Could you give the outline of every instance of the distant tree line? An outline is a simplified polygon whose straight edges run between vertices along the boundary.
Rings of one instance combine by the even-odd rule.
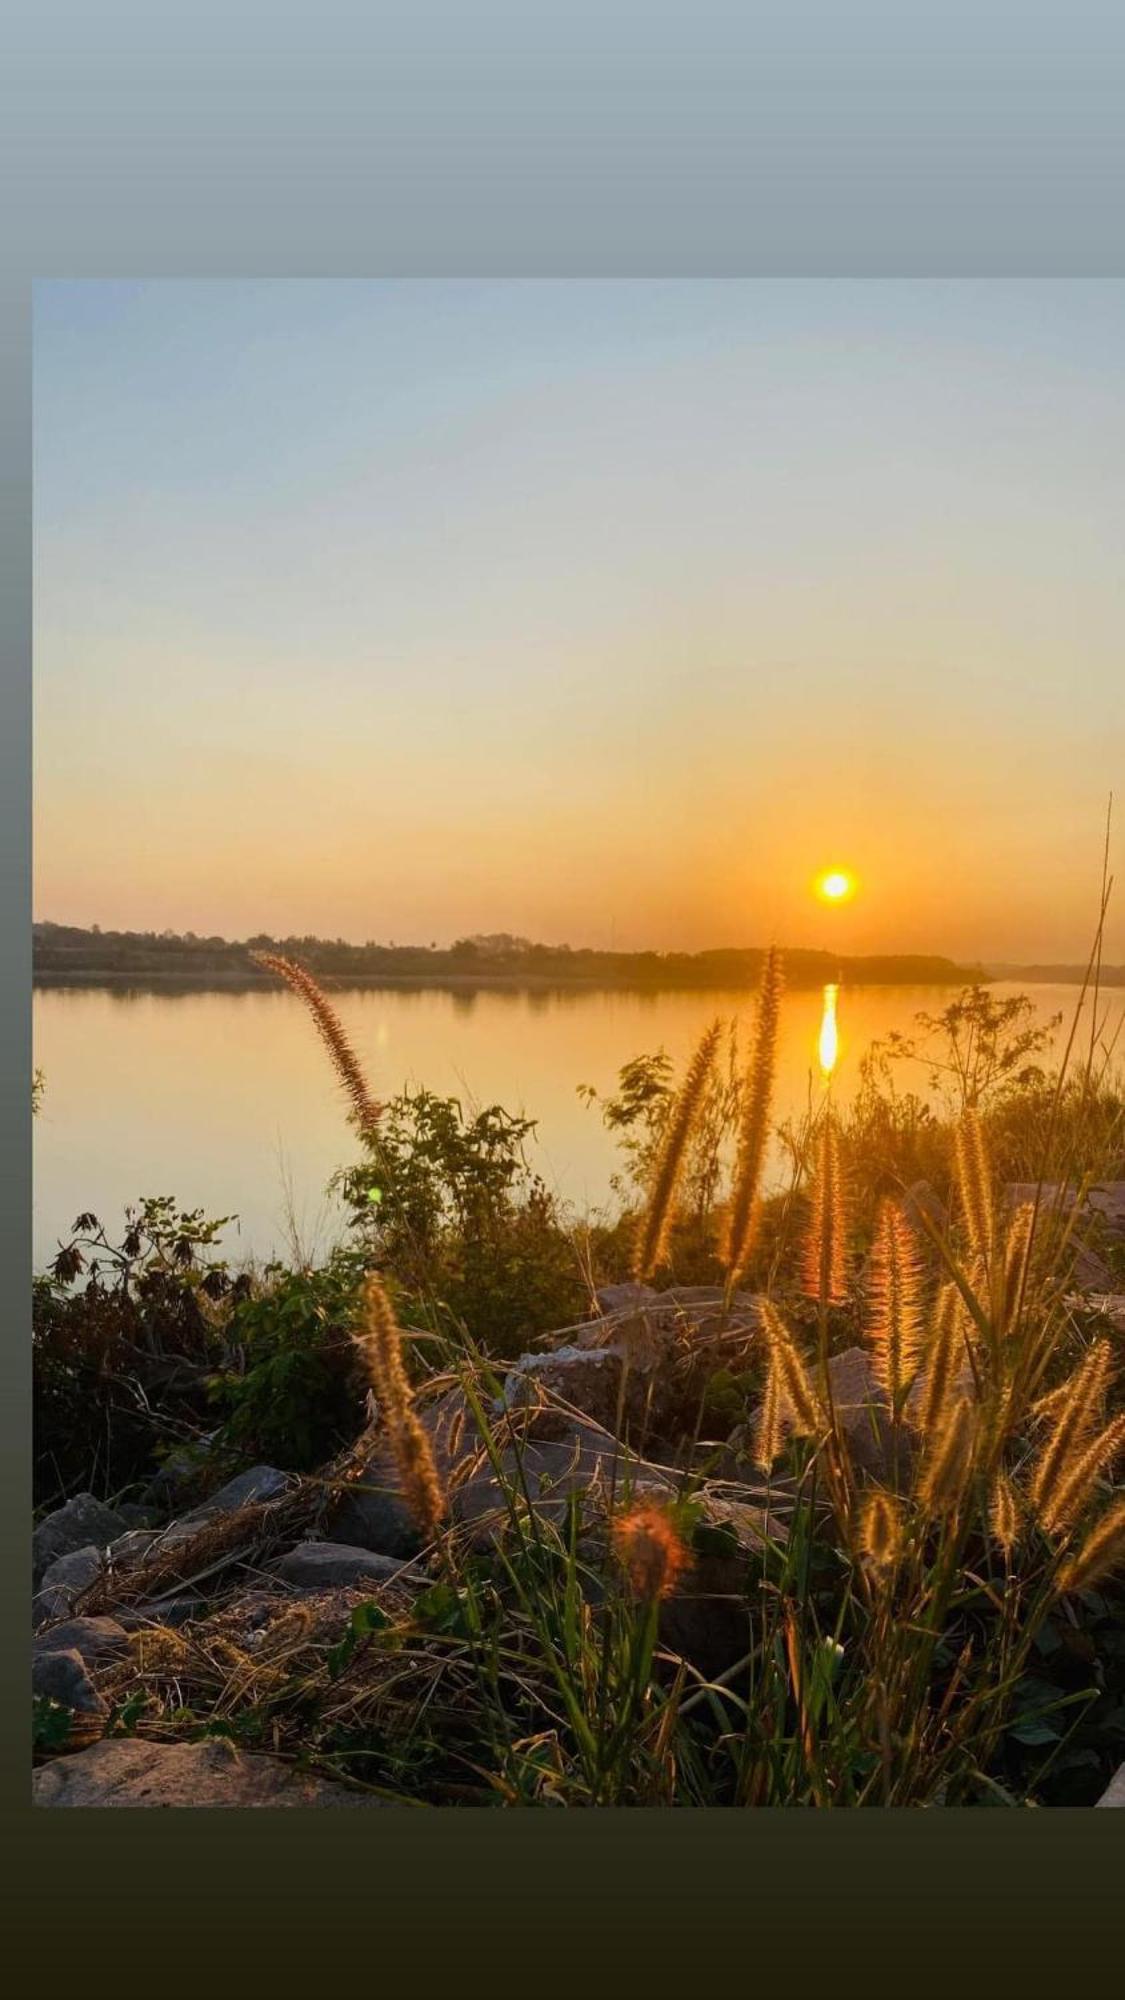
[[[464,937],[449,947],[369,941],[363,945],[305,935],[279,938],[263,933],[240,942],[192,933],[115,931],[42,922],[33,927],[33,975],[45,981],[125,978],[264,983],[270,978],[253,964],[250,953],[264,950],[296,959],[315,974],[339,979],[440,980],[443,976],[572,985],[666,988],[736,988],[757,983],[764,953],[759,948],[721,949],[698,952],[619,952],[536,943],[504,933]],[[843,958],[826,951],[788,949],[785,958],[787,982],[794,986],[817,986],[842,974],[851,982],[875,984],[961,984],[982,974],[938,955],[880,955]]]

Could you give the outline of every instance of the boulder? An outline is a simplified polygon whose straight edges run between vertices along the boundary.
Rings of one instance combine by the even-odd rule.
[[[889,1399],[876,1379],[870,1354],[860,1347],[853,1347],[829,1358],[828,1373],[834,1410],[854,1465],[882,1484],[895,1484],[896,1467],[899,1481],[910,1474],[917,1446],[916,1437],[903,1422],[896,1426],[891,1419]]]
[[[79,1598],[95,1581],[103,1570],[103,1556],[98,1547],[90,1546],[73,1551],[54,1562],[44,1572],[33,1598],[33,1624],[36,1630],[70,1617]]]
[[[385,1583],[402,1575],[403,1565],[396,1559],[368,1549],[331,1542],[310,1541],[302,1544],[287,1553],[276,1566],[276,1574],[287,1583],[301,1590],[325,1590]]]
[[[603,1493],[622,1489],[626,1476],[664,1495],[673,1492],[674,1477],[625,1453],[612,1435],[592,1422],[552,1404],[492,1412],[494,1446],[503,1474],[499,1479],[463,1391],[454,1388],[420,1412],[442,1481],[449,1493],[453,1522],[470,1530],[470,1541],[487,1545],[510,1516],[510,1494],[561,1523],[570,1491],[597,1485]],[[403,1501],[397,1471],[385,1440],[379,1437],[358,1464],[354,1477],[329,1513],[326,1523],[335,1541],[402,1559],[418,1554],[419,1535]]]
[[[613,1307],[594,1319],[551,1333],[542,1351],[521,1355],[509,1369],[505,1392],[507,1407],[527,1406],[541,1389],[606,1429],[617,1430],[620,1408],[629,1434],[673,1433],[691,1424],[703,1383],[710,1374],[744,1353],[758,1326],[758,1302],[754,1293],[736,1292],[728,1308],[721,1286],[677,1287],[658,1293],[642,1286],[606,1287],[596,1296]]]
[[[90,1546],[105,1547],[124,1532],[127,1524],[119,1513],[87,1492],[76,1496],[44,1518],[34,1530],[32,1541],[33,1565],[33,1584],[37,1585],[47,1569],[59,1559]]]
[[[925,1225],[926,1220],[943,1236],[949,1231],[949,1211],[928,1180],[918,1180],[905,1191],[902,1206],[922,1245],[932,1245]]]
[[[1103,1795],[1095,1803],[1097,1807],[1125,1808],[1125,1764],[1121,1764]]]
[[[55,1624],[34,1640],[34,1651],[37,1657],[42,1650],[75,1650],[86,1663],[97,1664],[122,1657],[129,1651],[128,1635],[121,1624],[109,1617],[78,1617]]]
[[[599,1315],[604,1318],[611,1317],[624,1310],[634,1311],[641,1305],[654,1302],[659,1296],[652,1287],[634,1282],[625,1282],[605,1286],[598,1289],[595,1294]]]
[[[1084,1295],[1113,1293],[1116,1281],[1106,1262],[1086,1245],[1080,1244],[1074,1252],[1071,1279],[1076,1289]]]
[[[32,1691],[34,1697],[46,1697],[84,1716],[104,1716],[108,1711],[105,1703],[94,1687],[81,1654],[75,1649],[44,1649],[35,1651],[32,1666]]]
[[[188,1513],[179,1518],[174,1525],[174,1532],[195,1529],[220,1514],[232,1512],[252,1502],[265,1503],[281,1497],[293,1484],[293,1475],[266,1465],[258,1465],[234,1477]]]
[[[33,1805],[45,1807],[198,1807],[202,1808],[293,1807],[357,1807],[383,1804],[382,1800],[317,1777],[265,1755],[247,1755],[222,1738],[196,1743],[155,1744],[133,1738],[105,1739],[78,1754],[59,1757],[36,1770],[33,1776]]]

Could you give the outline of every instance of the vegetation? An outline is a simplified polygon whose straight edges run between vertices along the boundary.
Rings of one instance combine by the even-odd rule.
[[[137,1426],[162,1447],[213,1426],[210,1474],[260,1455],[313,1474],[284,1505],[290,1530],[363,1470],[371,1411],[419,1548],[404,1582],[348,1604],[284,1603],[249,1643],[230,1595],[201,1626],[143,1632],[103,1680],[120,1726],[165,1738],[221,1732],[410,1801],[521,1804],[1074,1804],[1095,1797],[1122,1756],[1125,1737],[1125,1502],[1111,1485],[1125,1442],[1114,1325],[1073,1288],[1084,1192],[1094,1178],[1125,1177],[1125,1097],[1095,1033],[1049,1074],[1029,1011],[974,987],[870,1056],[857,1102],[837,1113],[829,1089],[780,1135],[786,1186],[764,1197],[781,966],[769,956],[746,1064],[732,1026],[709,1028],[678,1089],[662,1051],[627,1064],[601,1115],[622,1140],[621,1219],[601,1228],[573,1226],[525,1165],[528,1122],[417,1091],[376,1108],[324,994],[274,964],[304,994],[346,1092],[362,1157],[340,1178],[353,1214],[352,1242],[322,1269],[231,1276],[214,1252],[217,1226],[166,1203],[145,1203],[118,1246],[87,1216],[35,1295],[41,1494],[127,1488],[145,1457]],[[685,1320],[659,1397],[628,1421],[630,1377],[658,1332],[657,1305],[639,1305],[621,1365],[610,1474],[546,1497],[539,1484],[544,1439],[580,1438],[563,1406],[505,1397],[501,1361],[590,1311],[597,1284],[629,1277],[657,1284],[715,1283],[720,1334],[697,1352]],[[868,1358],[877,1398],[857,1430],[835,1363],[858,1346]],[[483,1538],[458,1499],[465,1477],[493,1480],[497,1516]],[[451,1402],[468,1458],[437,1447],[432,1413]],[[230,1528],[200,1528],[199,1558],[220,1569],[232,1545]],[[259,1548],[279,1517],[263,1506],[234,1527]],[[716,1508],[705,1475],[721,1463],[732,1508]],[[945,1089],[936,1103],[900,1081],[918,1073]],[[715,1623],[727,1640],[721,1666],[708,1656]],[[1011,1180],[1029,1183],[1027,1199],[1004,1200]],[[43,1754],[62,1747],[39,1718]]]
[[[591,987],[742,989],[759,979],[765,956],[763,950],[718,950],[695,953],[620,952],[546,945],[502,934],[460,939],[450,947],[370,942],[363,945],[306,937],[277,940],[263,934],[239,943],[191,934],[118,932],[38,922],[34,927],[33,960],[35,979],[52,983],[73,979],[257,984],[270,973],[269,960],[284,960],[318,977],[379,982],[488,982]],[[967,974],[948,959],[937,955],[885,955],[840,959],[829,952],[796,950],[786,955],[789,985],[815,987],[843,975],[856,984],[959,985]]]

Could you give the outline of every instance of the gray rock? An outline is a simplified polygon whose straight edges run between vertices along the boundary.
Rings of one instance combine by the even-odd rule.
[[[659,1296],[654,1289],[646,1285],[633,1282],[625,1282],[601,1287],[594,1293],[600,1316],[611,1317],[622,1311],[635,1311],[639,1305],[654,1302]]]
[[[917,1447],[915,1437],[904,1423],[892,1424],[888,1397],[877,1381],[869,1354],[863,1348],[853,1347],[829,1358],[828,1370],[833,1406],[854,1464],[882,1483],[895,1483],[896,1466],[899,1482],[910,1475]]]
[[[268,1502],[280,1497],[293,1483],[292,1475],[267,1465],[258,1465],[232,1479],[175,1523],[176,1530],[189,1527],[193,1529],[220,1514],[231,1512],[252,1502]]]
[[[623,1353],[619,1343],[609,1347],[563,1346],[545,1354],[520,1355],[507,1374],[504,1397],[505,1407],[512,1409],[532,1407],[546,1395],[568,1405],[607,1429],[616,1429],[622,1394]],[[636,1378],[636,1387],[646,1388],[650,1368],[642,1363]],[[632,1416],[639,1412],[628,1407],[638,1399],[629,1396],[629,1382],[626,1378],[624,1412]]]
[[[368,1549],[331,1542],[306,1542],[288,1552],[277,1565],[277,1576],[296,1588],[321,1590],[384,1583],[402,1574],[402,1565],[395,1559]]]
[[[1097,1807],[1125,1808],[1125,1764],[1121,1764],[1103,1795],[1095,1803]]]
[[[197,1595],[186,1592],[147,1601],[143,1604],[117,1607],[117,1619],[129,1632],[155,1626],[178,1627],[204,1617],[210,1608],[208,1600]]]
[[[1071,1280],[1076,1289],[1083,1294],[1112,1294],[1115,1288],[1116,1281],[1107,1264],[1088,1245],[1080,1244],[1074,1252]]]
[[[305,1773],[265,1755],[247,1755],[219,1738],[198,1743],[154,1744],[134,1738],[106,1739],[75,1755],[59,1757],[36,1770],[33,1776],[33,1804],[45,1807],[200,1808],[295,1807],[353,1807],[383,1804],[382,1800]]]
[[[43,1519],[34,1530],[32,1541],[33,1565],[33,1583],[38,1584],[47,1569],[60,1558],[89,1546],[104,1547],[124,1532],[126,1524],[121,1515],[88,1493],[81,1493]]]
[[[111,1569],[129,1565],[143,1555],[152,1544],[160,1538],[160,1530],[149,1528],[132,1528],[110,1545],[106,1556]]]
[[[70,1617],[78,1599],[103,1571],[102,1551],[92,1545],[71,1552],[52,1563],[43,1574],[40,1585],[33,1598],[33,1623],[36,1629]]]
[[[109,1617],[79,1617],[55,1624],[34,1640],[35,1655],[42,1651],[74,1650],[89,1664],[123,1657],[128,1651],[128,1635],[120,1623]]]
[[[460,1390],[454,1389],[419,1413],[430,1439],[439,1476],[449,1492],[453,1521],[472,1530],[470,1538],[477,1545],[487,1544],[510,1518],[510,1493],[556,1522],[564,1518],[568,1493],[595,1485],[608,1493],[615,1484],[620,1491],[627,1462],[632,1480],[647,1480],[657,1492],[672,1493],[673,1476],[628,1458],[613,1436],[581,1417],[551,1406],[527,1418],[522,1411],[495,1414],[494,1442],[504,1477],[498,1479],[475,1420]],[[404,1559],[417,1553],[421,1543],[403,1500],[395,1466],[384,1441],[376,1438],[354,1479],[327,1520],[333,1540]]]
[[[107,1706],[94,1687],[81,1654],[75,1649],[44,1649],[35,1651],[32,1666],[32,1696],[49,1698],[78,1713],[105,1715]]]
[[[921,1180],[909,1186],[903,1198],[903,1208],[918,1237],[920,1244],[932,1247],[930,1238],[924,1224],[923,1217],[941,1234],[947,1234],[949,1227],[949,1214],[947,1208],[928,1181]]]

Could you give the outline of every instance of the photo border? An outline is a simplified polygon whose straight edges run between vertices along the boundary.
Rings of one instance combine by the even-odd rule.
[[[1125,17],[1109,4],[892,6],[822,0],[780,8],[574,0],[564,9],[426,0],[410,8],[325,2],[314,10],[202,1],[174,15],[131,0],[20,2],[3,31],[7,238],[0,275],[0,856],[0,1199],[2,1595],[6,1612],[0,1702],[5,1889],[34,1968],[101,1962],[158,1976],[259,1969],[266,1940],[295,1972],[320,1973],[347,1955],[378,1979],[394,1964],[432,1965],[439,1931],[471,1972],[475,1960],[603,1979],[655,1951],[668,1978],[809,1970],[816,1931],[829,1932],[833,1970],[1009,1970],[1021,1949],[1043,1970],[1072,1970],[1079,1936],[1085,1974],[1118,1946],[1123,1819],[1082,1813],[533,1813],[263,1814],[258,1821],[206,1811],[152,1821],[32,1812],[26,1715],[30,1442],[31,289],[35,278],[529,276],[1117,276],[1125,275]]]

